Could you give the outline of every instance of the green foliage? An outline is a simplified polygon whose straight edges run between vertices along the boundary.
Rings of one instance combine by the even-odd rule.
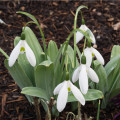
[[[86,101],[91,101],[99,99],[102,99],[103,97],[103,93],[101,91],[93,89],[89,89],[86,95],[84,95]],[[69,93],[68,100],[68,102],[73,102],[77,101],[77,100],[72,93]]]
[[[110,61],[107,63],[105,67],[104,67],[97,61],[94,62],[94,64],[95,68],[94,68],[99,78],[99,83],[97,84],[92,83],[91,86],[92,88],[97,89],[102,91],[104,95],[104,98],[102,102],[101,107],[104,108],[108,105],[110,99],[115,96],[119,94],[120,94],[120,46],[116,45],[118,46],[115,45],[112,50],[111,57]]]

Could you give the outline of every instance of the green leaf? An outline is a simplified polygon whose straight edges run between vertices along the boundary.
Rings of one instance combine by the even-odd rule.
[[[32,86],[33,86],[30,79],[28,77],[22,68],[18,63],[17,61],[13,66],[14,67],[9,67],[7,58],[4,62],[5,66],[8,70],[10,74],[14,80],[21,89],[25,87]],[[26,96],[30,103],[31,102],[34,100],[31,98],[32,97]]]
[[[105,68],[107,75],[108,76],[114,69],[117,65],[119,58],[120,60],[120,55],[117,56],[112,59],[106,64]]]
[[[58,49],[56,43],[55,42],[51,40],[48,45],[48,55],[50,58],[53,63],[56,59],[58,53]]]
[[[97,73],[99,80],[99,81],[96,85],[96,89],[97,89],[103,92],[104,95],[108,89],[108,81],[106,72],[103,66],[96,60],[95,62],[94,60],[95,70],[96,74]]]
[[[33,32],[29,27],[25,27],[25,30],[24,30],[26,38],[26,41],[30,47],[33,51],[35,55],[36,59],[37,65],[40,64],[41,59],[40,56],[42,51],[43,53],[43,51],[38,40]]]
[[[42,89],[46,91],[47,95],[49,98],[53,96],[53,89],[55,88],[52,87],[52,83],[54,75],[54,67],[52,62],[48,60],[46,61],[45,61],[38,65],[35,71],[35,82],[37,87]]]
[[[112,59],[117,56],[120,55],[120,46],[118,45],[114,45],[112,49],[111,58],[109,59]]]
[[[112,79],[110,80],[108,86],[109,84],[109,94],[112,94],[110,93],[116,89],[120,88],[120,61],[119,63],[120,60],[120,59],[119,59],[118,63],[112,75]]]
[[[103,99],[103,93],[101,91],[93,89],[89,89],[86,95],[84,95],[86,101],[91,101],[99,99]],[[71,92],[70,94],[69,92],[68,101],[69,102],[73,102],[78,101]]]
[[[118,89],[114,89],[111,93],[109,97],[110,97],[110,99],[114,97],[115,96],[119,95],[120,93],[120,88],[116,88]]]
[[[19,64],[22,68],[31,81],[33,86],[35,86],[34,73],[34,68],[31,66],[26,57],[26,54],[20,54],[18,58],[18,62]],[[20,40],[20,37],[17,36],[14,41],[14,46],[16,46]]]
[[[9,67],[8,62],[8,60],[5,60],[4,62],[5,66],[9,71],[11,75],[15,81],[21,89],[25,87],[32,86],[33,86],[30,80],[24,71],[18,63],[17,61],[13,66],[14,67]]]
[[[31,19],[37,24],[38,24],[38,22],[34,16],[26,12],[18,11],[15,13],[19,13],[25,15]]]
[[[43,89],[35,87],[26,87],[22,89],[21,93],[31,96],[42,98],[46,100],[49,100],[46,94],[46,90],[45,92]]]
[[[72,64],[72,67],[74,67],[74,50],[73,49],[69,44],[68,47],[66,51],[65,64],[70,63]],[[76,57],[76,66],[80,65],[79,64],[79,63]],[[63,49],[63,51],[64,51],[64,50]],[[67,56],[68,56],[68,57],[67,58]],[[69,59],[68,60],[68,58],[69,58]]]

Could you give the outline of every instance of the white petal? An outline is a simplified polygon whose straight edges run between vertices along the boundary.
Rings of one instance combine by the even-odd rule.
[[[86,65],[82,65],[81,70],[79,77],[79,85],[81,90],[83,94],[86,94],[88,90],[88,78],[86,69]]]
[[[95,36],[94,35],[90,29],[88,27],[90,38],[91,39],[93,44],[96,44]]]
[[[86,63],[87,67],[90,67],[92,62],[92,54],[90,50],[90,48],[86,48],[84,51],[84,53],[86,57]]]
[[[71,83],[71,90],[76,99],[83,105],[85,105],[85,99],[79,89]]]
[[[20,51],[21,43],[21,39],[19,42],[13,50],[10,55],[8,63],[11,68],[14,64],[19,55]]]
[[[59,112],[63,111],[64,107],[65,108],[67,101],[68,95],[67,82],[68,81],[65,81],[63,86],[60,91],[58,95],[57,102],[57,108]]]
[[[83,39],[84,35],[78,31],[76,33],[76,44],[81,40]],[[86,25],[81,25],[79,29],[86,31],[88,29]]]
[[[99,81],[99,79],[96,73],[92,68],[88,68],[87,71],[88,75],[92,81],[98,83]]]
[[[57,95],[63,86],[65,81],[56,86],[56,88],[55,88],[53,93],[55,94],[53,95]]]
[[[96,57],[99,62],[103,65],[104,65],[104,60],[102,56],[96,49],[92,47],[92,51]]]
[[[32,50],[28,45],[26,41],[25,42],[25,46],[26,56],[30,64],[34,67],[36,64],[36,59],[34,54]]]
[[[79,79],[80,67],[77,67],[74,72],[72,78],[73,83],[77,81]]]

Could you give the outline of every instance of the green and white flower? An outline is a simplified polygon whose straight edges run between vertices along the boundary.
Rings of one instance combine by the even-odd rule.
[[[78,28],[88,33],[89,36],[92,41],[90,41],[94,44],[96,44],[96,41],[94,36],[91,30],[85,25],[82,25]],[[78,31],[76,33],[76,44],[83,39],[84,35]]]
[[[57,86],[54,90],[54,95],[57,95],[58,93],[57,104],[57,108],[59,112],[63,111],[63,110],[65,107],[67,102],[68,96],[68,92],[70,92],[71,91],[77,100],[83,105],[85,105],[85,99],[79,89],[75,86],[74,86],[70,80],[66,81],[65,81],[61,83],[58,85]]]
[[[86,57],[86,62],[87,66],[91,66],[92,61],[92,57],[94,57],[95,56],[99,62],[103,65],[104,65],[104,58],[102,56],[95,48],[91,47],[87,47],[84,51],[84,53]]]
[[[73,83],[75,83],[78,79],[79,81],[79,85],[81,90],[83,94],[86,94],[88,90],[88,77],[94,82],[98,83],[99,81],[99,79],[96,73],[93,69],[89,67],[85,64],[82,64],[78,67],[77,68],[74,72],[72,78]]]
[[[25,53],[28,60],[30,64],[34,67],[36,64],[36,59],[34,54],[32,50],[29,46],[25,40],[20,40],[19,42],[13,50],[10,55],[8,64],[9,64],[10,67],[12,67],[16,61],[19,55],[20,54],[21,54]]]

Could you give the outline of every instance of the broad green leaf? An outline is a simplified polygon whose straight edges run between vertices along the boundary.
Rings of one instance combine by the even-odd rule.
[[[25,87],[32,86],[33,86],[30,80],[24,71],[18,63],[17,61],[13,66],[14,67],[9,67],[8,63],[8,59],[7,61],[6,59],[4,63],[6,67],[9,71],[11,75],[15,81],[21,89]]]
[[[14,80],[21,89],[25,87],[32,86],[33,86],[30,80],[22,68],[18,63],[17,61],[13,66],[14,67],[9,67],[7,58],[4,62],[5,66],[8,70],[10,74]],[[28,98],[29,102],[32,102],[33,100],[31,97],[27,96],[26,97]]]
[[[65,44],[62,44],[62,45],[59,50],[55,61],[54,64],[54,75],[53,84],[53,88],[57,87],[55,86],[62,82],[61,79],[63,74],[63,70],[61,70],[61,66],[60,59],[62,54],[62,50],[63,50]]]
[[[108,89],[108,84],[107,75],[105,70],[103,66],[96,60],[94,63],[95,69],[96,74],[97,73],[99,80],[99,81],[96,85],[96,89],[97,89],[103,92],[104,95],[105,93]]]
[[[26,12],[18,11],[16,12],[24,15],[25,15],[31,19],[36,23],[38,24],[38,22],[34,16]]]
[[[72,64],[72,67],[74,67],[74,50],[73,49],[69,44],[68,47],[66,51],[66,53],[65,64],[70,63]],[[77,59],[76,57],[76,66],[80,65],[79,64],[78,60]],[[64,50],[63,49],[63,51],[64,51]],[[67,56],[68,56],[68,57],[67,58]],[[68,58],[69,58],[69,59],[68,60]],[[70,61],[69,62],[69,60],[70,60]]]
[[[109,84],[109,93],[112,94],[110,93],[116,89],[120,88],[120,61],[119,63],[120,60],[120,59],[119,59],[118,63],[113,73],[112,79],[110,80],[108,86]]]
[[[103,93],[101,91],[93,89],[89,89],[86,95],[84,95],[86,101],[91,101],[99,99],[103,99]],[[73,102],[78,101],[71,92],[70,94],[69,92],[68,101],[69,102]]]
[[[50,58],[53,63],[56,59],[58,53],[58,49],[56,43],[55,42],[51,40],[48,45],[48,53],[47,51],[49,58],[50,56]]]
[[[105,68],[107,75],[108,76],[114,69],[117,65],[119,58],[120,60],[120,55],[117,56],[112,59],[106,64]]]
[[[26,87],[22,89],[21,93],[31,96],[42,98],[46,100],[49,100],[47,96],[46,91],[43,90],[43,89],[35,87]]]
[[[120,55],[120,46],[118,45],[114,45],[112,49],[111,58],[109,59],[112,59],[119,55]]]
[[[52,83],[54,75],[54,67],[52,62],[48,60],[46,61],[45,61],[38,65],[35,71],[35,82],[37,87],[43,89],[45,92],[46,90],[47,95],[49,98],[53,96],[53,89],[55,88],[52,88]]]
[[[110,97],[110,99],[114,97],[115,96],[119,95],[120,93],[120,88],[116,88],[118,89],[114,89],[111,93],[109,97]]]
[[[18,58],[18,62],[19,64],[22,68],[31,81],[33,86],[35,86],[34,73],[34,68],[31,66],[26,57],[26,56],[25,52],[24,54],[20,54]],[[20,37],[16,37],[14,41],[14,46],[16,46],[20,40]]]
[[[24,30],[26,38],[26,41],[30,47],[33,51],[35,55],[37,63],[37,65],[40,64],[41,59],[40,56],[41,52],[43,52],[39,42],[38,41],[35,35],[32,30],[28,27],[25,27],[25,30]]]

